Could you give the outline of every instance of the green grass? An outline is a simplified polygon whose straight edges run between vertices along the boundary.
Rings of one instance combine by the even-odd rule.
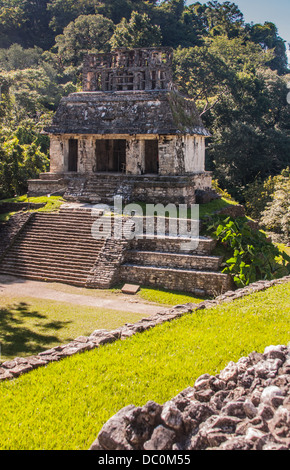
[[[4,222],[8,221],[11,216],[15,214],[15,212],[12,212],[8,213],[0,214],[0,222]]]
[[[140,406],[152,399],[162,404],[193,383],[203,373],[218,374],[229,361],[235,361],[253,351],[262,352],[267,345],[288,344],[290,337],[290,282],[214,308],[187,315],[175,321],[158,326],[151,330],[137,335],[129,339],[104,346],[96,350],[77,355],[39,369],[12,381],[0,384],[0,449],[24,450],[29,449],[56,449],[75,450],[88,449],[97,436],[102,426],[109,418],[123,407],[130,404]]]
[[[21,203],[28,203],[45,204],[45,206],[39,209],[35,210],[31,210],[30,212],[51,212],[59,210],[64,201],[62,197],[58,196],[53,196],[29,197],[29,199],[27,195],[24,195],[13,198],[2,200],[1,199],[0,204],[7,202],[14,203],[12,202]],[[16,212],[9,212],[11,213],[1,214],[0,217],[0,222],[4,222],[8,220]]]
[[[203,218],[211,216],[216,212],[220,210],[224,209],[233,205],[237,205],[238,204],[234,201],[223,197],[221,199],[217,199],[210,202],[206,204],[203,204],[199,205],[199,210],[200,218],[203,219]]]
[[[174,306],[179,304],[194,303],[200,303],[205,299],[191,294],[177,291],[169,291],[165,289],[156,289],[148,287],[141,287],[141,288],[137,295],[140,298],[144,300],[156,303],[167,306]]]
[[[2,296],[0,300],[0,329],[1,361],[9,360],[17,356],[25,357],[55,346],[61,343],[66,343],[81,335],[89,335],[96,329],[113,329],[128,323],[133,323],[146,316],[145,314],[130,312],[76,305],[70,303],[26,297],[15,297]],[[182,303],[197,303],[202,301],[203,299],[181,293],[167,291],[148,288],[142,288],[134,299],[164,306],[170,306]],[[104,291],[76,288],[69,286],[49,284],[61,292],[84,295],[99,298],[101,297],[124,300],[120,289],[115,289]]]
[[[11,298],[1,297],[0,302],[0,328],[1,362],[11,359],[17,356],[23,357],[32,355],[55,346],[61,343],[66,343],[81,335],[89,335],[96,329],[113,329],[121,326],[128,322],[132,323],[137,321],[145,315],[143,314],[75,305],[70,303],[31,298]]]

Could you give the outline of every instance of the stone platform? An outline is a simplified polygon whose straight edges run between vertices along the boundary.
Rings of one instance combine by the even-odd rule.
[[[210,172],[199,172],[188,175],[180,176],[142,175],[127,175],[120,173],[100,173],[90,174],[68,173],[59,174],[57,173],[45,173],[40,175],[39,179],[29,180],[29,196],[41,196],[49,194],[58,194],[64,196],[65,200],[93,203],[101,203],[112,204],[115,195],[122,196],[125,203],[140,201],[155,204],[159,203],[167,205],[168,203],[183,204],[187,205],[209,201],[217,196],[211,188],[211,184],[212,176]]]

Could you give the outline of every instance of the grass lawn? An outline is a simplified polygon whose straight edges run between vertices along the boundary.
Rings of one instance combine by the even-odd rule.
[[[198,303],[202,302],[205,298],[197,297],[193,294],[176,291],[169,291],[165,289],[156,289],[149,287],[141,287],[140,291],[137,294],[138,297],[143,300],[156,303],[167,306],[174,306],[180,304],[194,303]]]
[[[0,363],[18,356],[23,357],[37,353],[55,346],[61,343],[66,343],[81,335],[89,335],[96,329],[113,329],[128,323],[137,322],[145,314],[112,310],[78,305],[74,305],[70,303],[32,298],[14,298],[1,296],[0,301],[0,334],[1,354]]]
[[[19,356],[23,357],[28,355],[32,355],[61,343],[66,343],[81,335],[89,335],[96,329],[113,329],[128,323],[133,323],[147,315],[143,314],[76,305],[70,303],[26,297],[19,297],[1,296],[0,301],[0,333],[1,355],[0,362]],[[141,288],[139,292],[134,298],[142,302],[162,305],[168,307],[182,303],[197,303],[203,300],[187,294],[148,288]],[[124,301],[124,296],[119,288],[108,290],[88,289],[75,287],[62,284],[48,283],[48,287],[52,287],[57,291],[73,294],[78,294],[100,298],[119,298]]]
[[[114,414],[127,404],[143,405],[150,399],[163,403],[187,387],[193,385],[196,378],[204,373],[217,374],[230,361],[235,361],[255,350],[261,353],[267,345],[288,344],[290,337],[290,282],[214,308],[187,315],[181,318],[125,340],[106,345],[96,350],[77,355],[34,371],[12,381],[0,383],[0,449],[24,450],[28,449],[87,450],[96,437],[103,424]]]

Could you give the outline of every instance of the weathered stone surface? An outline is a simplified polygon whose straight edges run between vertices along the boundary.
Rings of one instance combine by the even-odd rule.
[[[146,419],[147,409],[131,407],[126,422],[119,419],[113,421],[112,434],[126,437],[126,443],[134,445],[134,449],[155,450],[290,450],[290,381],[286,380],[284,364],[288,361],[290,346],[272,346],[265,349],[264,354],[253,352],[246,358],[242,358],[236,363],[231,362],[216,376],[205,374],[199,377],[195,382],[194,387],[190,387],[162,406],[150,401],[150,408],[158,407],[157,419]],[[241,379],[249,370],[253,379],[251,387],[243,387]],[[205,393],[213,394],[207,404],[205,400]],[[109,425],[110,421],[104,427],[105,433],[110,434]],[[278,377],[283,377],[278,388],[275,382]],[[98,450],[105,450],[98,441]],[[117,431],[115,425],[121,426]]]
[[[104,449],[109,450],[132,450],[133,448],[128,442],[125,435],[127,425],[129,421],[131,414],[135,412],[135,408],[132,404],[123,409],[110,419],[103,427],[100,433],[96,442],[92,444],[91,449],[92,451],[96,445],[100,446]]]
[[[182,430],[183,422],[182,418],[182,414],[178,409],[173,403],[167,403],[163,408],[161,415],[161,419],[166,426],[176,431],[181,432]]]
[[[12,245],[17,238],[21,233],[28,221],[33,218],[33,213],[19,213],[10,217],[9,221],[5,223],[0,223],[0,235],[1,239],[0,248],[0,262],[8,250]]]
[[[219,377],[220,379],[225,381],[226,382],[234,381],[235,382],[237,381],[238,373],[238,368],[236,364],[232,362],[230,362],[226,368],[220,373]]]
[[[151,439],[146,442],[145,442],[144,446],[143,446],[145,450],[167,450],[171,449],[174,442],[175,436],[175,432],[161,425],[158,426],[158,427],[154,429]]]

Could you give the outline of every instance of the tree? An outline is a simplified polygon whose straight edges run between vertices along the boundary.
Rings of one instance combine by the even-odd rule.
[[[189,40],[189,36],[197,41],[195,37],[195,32],[194,15],[187,15],[187,23],[184,22],[183,16],[185,9],[185,0],[168,0],[160,3],[157,7],[152,10],[151,16],[154,23],[159,25],[160,27],[163,40],[161,45],[174,47],[175,48],[181,45],[184,47],[192,45]],[[195,45],[197,42],[194,42]]]
[[[0,3],[0,47],[8,47],[15,42],[27,48],[37,46],[43,48],[48,48],[52,46],[53,42],[53,32],[49,29],[50,15],[47,9],[48,0],[2,0]]]
[[[137,11],[141,13],[150,12],[154,5],[158,3],[158,0],[105,0],[101,1],[95,0],[49,0],[48,9],[51,15],[51,21],[50,26],[56,34],[60,34],[63,30],[70,22],[75,20],[78,16],[83,15],[100,14],[111,20],[117,25],[124,18],[129,19],[133,11]]]
[[[222,98],[210,112],[209,120],[212,124],[210,128],[213,136],[208,147],[208,157],[213,165],[215,176],[223,187],[227,188],[231,194],[243,202],[243,193],[245,186],[259,178],[264,179],[271,175],[278,175],[284,167],[290,164],[290,141],[289,126],[290,110],[285,98],[287,91],[287,80],[278,77],[275,72],[261,70],[256,75],[249,73],[238,73],[235,78],[234,89]]]
[[[222,187],[228,189],[231,194],[242,202],[242,189],[259,177],[263,180],[269,176],[277,174],[290,163],[290,108],[286,101],[287,91],[287,77],[280,77],[266,66],[273,54],[272,50],[264,52],[261,46],[250,41],[246,41],[241,37],[230,39],[225,35],[206,38],[204,46],[184,49],[179,48],[175,54],[175,80],[181,91],[194,99],[205,124],[212,133],[212,137],[208,140],[207,159],[207,167],[214,171],[214,175]]]
[[[160,27],[153,24],[152,23],[149,17],[146,13],[142,14],[134,11],[131,16],[129,22],[124,18],[117,26],[115,32],[110,41],[112,48],[125,47],[131,48],[138,47],[160,46],[162,39]]]
[[[31,67],[38,67],[42,62],[42,56],[43,50],[37,47],[25,49],[19,44],[13,44],[7,49],[0,49],[0,69],[8,71],[15,70],[23,69]]]
[[[123,18],[129,20],[133,11],[141,13],[145,13],[149,14],[154,6],[158,3],[158,0],[151,0],[147,1],[143,0],[107,0],[98,2],[97,1],[96,12],[102,14],[107,17],[111,19],[115,24],[119,24]]]
[[[11,41],[15,42],[16,31],[19,31],[21,27],[23,27],[25,21],[23,4],[23,0],[0,0],[0,47],[9,47]]]
[[[175,52],[174,57],[174,80],[183,94],[186,94],[193,98],[201,114],[202,115],[214,106],[227,90],[229,81],[232,79],[232,75],[222,59],[211,53],[209,46],[197,47],[183,48],[179,47]]]
[[[50,0],[47,6],[47,8],[50,13],[51,17],[50,26],[54,33],[58,34],[62,33],[65,27],[79,16],[84,15],[95,14],[95,0]]]
[[[112,21],[101,15],[90,15],[84,16],[82,15],[72,22],[64,29],[63,34],[56,37],[57,54],[64,65],[73,65],[74,67],[78,66],[82,63],[84,54],[91,52],[103,52],[109,49],[109,41],[114,31],[114,25]]]
[[[249,32],[249,36],[250,40],[258,44],[266,51],[271,48],[274,52],[274,56],[268,63],[269,67],[273,70],[277,70],[278,73],[281,74],[287,73],[288,65],[286,53],[286,47],[285,42],[278,34],[278,30],[274,23],[269,22],[265,22],[264,25],[258,24],[251,25],[247,25],[247,29]]]
[[[228,39],[231,39],[238,36],[243,35],[244,18],[242,13],[235,3],[227,2],[220,3],[216,1],[210,1],[202,5],[199,3],[194,4],[193,7],[203,24],[206,31],[209,36],[213,36],[226,35]]]
[[[16,194],[24,194],[27,190],[27,180],[31,178],[35,178],[38,174],[47,170],[48,166],[48,159],[46,154],[42,152],[40,146],[35,141],[28,144],[21,144],[19,140],[16,136],[12,136],[9,138],[2,136],[0,140],[0,198],[5,198],[12,197]]]
[[[272,178],[273,190],[270,201],[266,205],[265,210],[261,213],[261,217],[260,221],[265,230],[272,233],[272,237],[279,242],[290,243],[290,167],[289,167],[282,171],[280,175]]]

